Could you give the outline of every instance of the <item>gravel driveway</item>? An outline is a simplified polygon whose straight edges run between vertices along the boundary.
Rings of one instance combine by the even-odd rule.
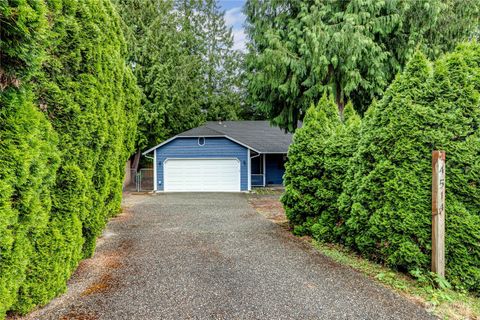
[[[283,319],[433,319],[423,309],[373,282],[364,276],[348,268],[339,265],[318,253],[309,246],[255,212],[249,205],[245,194],[162,194],[158,195],[128,195],[124,201],[125,213],[110,222],[104,235],[99,241],[96,256],[83,262],[69,284],[68,292],[44,308],[30,314],[29,319]]]

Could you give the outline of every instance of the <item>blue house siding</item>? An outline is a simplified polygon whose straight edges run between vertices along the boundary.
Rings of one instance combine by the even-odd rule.
[[[241,191],[248,191],[248,149],[226,138],[221,137],[217,138],[213,137],[211,138],[207,137],[203,146],[199,145],[197,137],[191,138],[183,138],[179,137],[160,147],[155,150],[156,155],[157,189],[159,191],[163,191],[164,185],[164,178],[163,163],[168,158],[236,158],[240,161],[241,171]]]
[[[284,165],[285,161],[283,159],[284,155],[280,154],[267,154],[265,159],[266,163],[265,162],[266,170],[266,185],[279,185],[283,184],[283,177],[285,170]]]

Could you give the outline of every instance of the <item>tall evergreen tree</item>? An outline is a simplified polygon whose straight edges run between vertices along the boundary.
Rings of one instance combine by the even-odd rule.
[[[215,120],[219,119],[230,120],[236,120],[241,113],[242,94],[240,69],[242,61],[242,54],[233,49],[233,38],[231,29],[227,27],[225,23],[224,12],[221,11],[216,0],[205,0],[201,1],[195,0],[184,0],[179,2],[178,8],[183,11],[186,16],[193,9],[195,18],[188,19],[193,32],[198,40],[197,53],[203,62],[203,74],[204,82],[202,100],[202,109],[207,113],[207,120]]]
[[[479,25],[480,3],[476,0],[397,0],[393,1],[359,0],[336,1],[326,0],[292,1],[282,0],[248,0],[246,4],[247,32],[251,40],[247,62],[249,77],[249,92],[251,97],[273,122],[292,131],[312,101],[317,101],[326,89],[333,94],[340,112],[348,101],[352,101],[357,110],[363,113],[374,97],[381,97],[383,91],[412,55],[416,47],[420,47],[431,58],[452,49],[458,41],[469,38]]]
[[[129,62],[133,69],[139,85],[143,92],[142,105],[138,127],[137,146],[140,149],[156,144],[177,133],[186,130],[199,124],[206,119],[202,111],[199,99],[203,82],[201,77],[202,63],[200,57],[191,53],[195,46],[191,32],[180,29],[180,13],[175,9],[173,1],[135,0],[116,0],[117,10],[121,14],[128,41]]]
[[[288,217],[296,232],[302,234],[308,233],[323,241],[335,241],[341,232],[337,231],[337,227],[342,225],[336,203],[339,196],[342,192],[342,185],[348,170],[348,163],[356,148],[360,119],[354,110],[351,103],[347,104],[343,119],[339,116],[337,107],[333,99],[324,95],[316,107],[310,107],[307,112],[303,126],[295,132],[294,139],[289,151],[285,174],[285,192],[282,199]]]
[[[237,119],[241,109],[241,95],[239,78],[240,54],[233,49],[233,40],[230,29],[225,26],[224,16],[214,0],[167,0],[163,1],[145,0],[116,0],[118,11],[122,16],[129,43],[130,61],[144,94],[139,128],[138,145],[139,149],[156,144],[180,132],[196,126],[206,120],[227,119]]]

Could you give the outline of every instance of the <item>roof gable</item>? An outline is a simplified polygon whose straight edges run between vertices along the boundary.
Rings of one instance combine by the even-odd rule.
[[[277,127],[272,127],[268,121],[231,121],[217,122],[209,121],[202,126],[179,134],[179,136],[194,136],[205,131],[210,131],[218,132],[246,145],[255,150],[261,153],[288,153],[288,148],[292,141],[292,135]]]
[[[217,122],[209,121],[203,125],[184,132],[144,152],[143,154],[148,153],[177,138],[188,137],[225,137],[258,153],[278,153],[285,154],[288,152],[288,148],[292,142],[292,134],[288,133],[277,127],[272,127],[268,121],[231,121]]]

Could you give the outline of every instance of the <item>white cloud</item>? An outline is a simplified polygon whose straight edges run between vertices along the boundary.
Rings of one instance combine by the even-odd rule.
[[[242,7],[235,7],[231,9],[230,9],[225,12],[225,19],[226,25],[235,28],[242,27],[242,26],[245,21],[245,16],[243,12],[242,11]]]
[[[232,31],[234,39],[234,44],[233,49],[243,51],[247,50],[246,49],[246,35],[243,29],[235,29]]]
[[[232,28],[232,32],[234,39],[234,49],[237,50],[245,51],[246,47],[246,35],[243,26],[246,17],[242,11],[242,7],[235,7],[230,9],[225,12],[225,21],[227,26]]]

